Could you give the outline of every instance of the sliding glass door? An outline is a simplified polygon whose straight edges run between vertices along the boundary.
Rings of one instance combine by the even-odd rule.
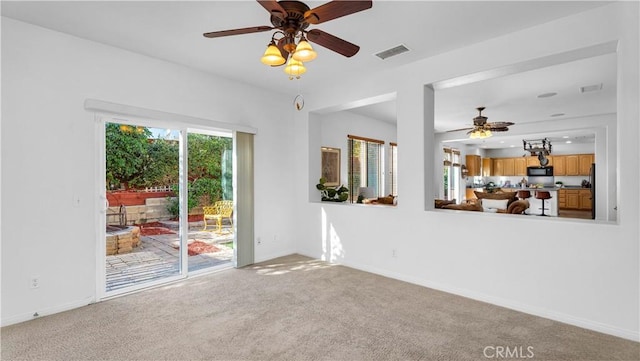
[[[233,220],[235,205],[233,197],[233,170],[232,157],[233,139],[229,133],[190,129],[187,134],[188,173],[187,178],[188,199],[187,203],[188,213],[188,271],[192,273],[218,267],[231,266],[234,255],[234,243],[235,233]]]
[[[105,294],[111,294],[159,283],[169,279],[178,277],[182,274],[181,239],[180,186],[181,131],[173,129],[113,121],[104,123],[105,155],[104,160],[105,198],[106,202],[104,247],[105,257]]]
[[[104,141],[101,177],[104,181],[104,209],[99,222],[98,252],[103,260],[98,273],[102,287],[98,291],[101,298],[116,295],[186,277],[192,273],[233,266],[235,259],[236,232],[234,219],[236,206],[234,200],[233,138],[231,133],[198,129],[176,129],[153,123],[108,118],[103,121],[100,130]]]

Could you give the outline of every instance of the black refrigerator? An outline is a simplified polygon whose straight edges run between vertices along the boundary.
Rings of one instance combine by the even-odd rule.
[[[592,163],[591,166],[589,176],[589,180],[591,195],[591,215],[592,219],[596,219],[596,180],[595,163]]]

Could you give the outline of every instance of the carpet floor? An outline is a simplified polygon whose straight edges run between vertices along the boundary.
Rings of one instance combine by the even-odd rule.
[[[640,360],[640,344],[630,341],[407,283],[297,255],[293,255],[240,269],[231,269],[128,295],[69,311],[1,328],[1,355],[3,360],[474,360],[497,359],[562,360],[580,361],[593,360]]]

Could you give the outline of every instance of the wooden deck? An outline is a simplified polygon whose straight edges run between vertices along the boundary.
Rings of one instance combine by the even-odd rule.
[[[143,283],[179,274],[179,266],[177,256],[173,261],[169,259],[161,257],[153,252],[145,251],[109,257],[106,275],[107,281],[107,292],[136,284]]]
[[[165,234],[160,235],[140,236],[140,246],[135,248],[133,252],[124,254],[119,254],[106,257],[106,292],[112,291],[180,274],[178,239],[178,234]],[[233,249],[223,244],[233,240],[233,235],[228,229],[225,233],[205,232],[201,231],[202,225],[195,225],[189,233],[189,240],[198,240],[213,244],[220,249],[218,252],[201,254],[188,257],[188,271],[192,272],[198,270],[227,264],[230,265],[233,258]]]

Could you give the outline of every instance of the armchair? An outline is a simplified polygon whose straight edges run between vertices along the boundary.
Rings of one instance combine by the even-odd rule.
[[[203,207],[204,214],[203,218],[204,222],[204,226],[203,231],[207,230],[207,220],[215,220],[217,227],[216,232],[220,233],[222,229],[222,219],[225,218],[229,219],[230,224],[233,225],[232,217],[233,211],[233,201],[229,200],[225,200],[221,201],[216,201],[213,206],[207,206]]]

